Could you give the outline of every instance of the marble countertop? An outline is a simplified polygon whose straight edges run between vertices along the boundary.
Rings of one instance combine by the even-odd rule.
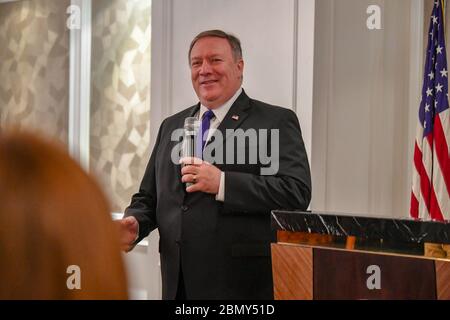
[[[374,251],[386,253],[396,253],[419,256],[431,256],[450,260],[450,223],[446,223],[434,221],[421,221],[409,219],[398,219],[383,217],[367,217],[354,215],[319,212],[303,212],[273,211],[271,219],[272,227],[278,234],[278,242],[284,242],[355,250]]]
[[[272,211],[272,228],[285,231],[314,233],[338,236],[354,236],[359,238],[374,239],[383,239],[386,241],[397,241],[417,243],[429,242],[450,244],[450,223],[446,223],[430,221],[418,221],[407,219],[397,219],[381,217],[367,217],[317,212],[302,212]]]

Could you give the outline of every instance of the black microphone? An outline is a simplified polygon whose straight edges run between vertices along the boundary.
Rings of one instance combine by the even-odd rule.
[[[184,126],[184,136],[182,152],[182,157],[195,157],[197,144],[197,137],[199,130],[200,125],[199,120],[195,117],[189,117],[185,119]],[[190,182],[186,183],[186,187],[192,186],[194,183]]]

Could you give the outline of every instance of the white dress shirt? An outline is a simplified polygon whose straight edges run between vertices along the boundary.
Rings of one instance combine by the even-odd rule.
[[[209,141],[212,136],[219,126],[225,117],[229,110],[233,104],[237,99],[242,92],[242,88],[239,88],[233,96],[226,102],[221,106],[217,108],[210,110],[214,113],[214,117],[210,120],[210,129],[206,141]],[[225,198],[225,176],[224,172],[221,172],[219,187],[219,190],[216,196],[216,200],[223,202]],[[200,121],[204,113],[210,109],[201,104],[199,112],[197,112],[197,116]]]

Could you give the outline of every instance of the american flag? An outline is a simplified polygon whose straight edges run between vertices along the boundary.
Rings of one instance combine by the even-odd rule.
[[[434,5],[429,30],[428,43],[421,102],[419,112],[419,120],[414,153],[414,167],[412,181],[412,189],[410,213],[411,217],[426,220],[450,220],[450,162],[449,153],[450,131],[450,119],[448,97],[448,75],[444,27],[444,2],[437,0]]]

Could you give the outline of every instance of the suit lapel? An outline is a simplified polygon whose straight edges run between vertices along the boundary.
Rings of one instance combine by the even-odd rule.
[[[250,108],[250,99],[243,90],[241,94],[231,107],[217,129],[220,131],[223,137],[223,145],[225,145],[225,142],[230,135],[232,135],[232,132],[241,126],[241,125],[248,116],[248,112]],[[212,141],[208,141],[208,145],[209,143]],[[229,131],[227,134],[227,130]]]
[[[191,109],[189,113],[189,117],[193,117],[196,116],[196,115],[200,108],[200,103],[198,103],[192,107],[191,108]],[[184,119],[182,119],[183,121],[182,127],[184,127]]]

